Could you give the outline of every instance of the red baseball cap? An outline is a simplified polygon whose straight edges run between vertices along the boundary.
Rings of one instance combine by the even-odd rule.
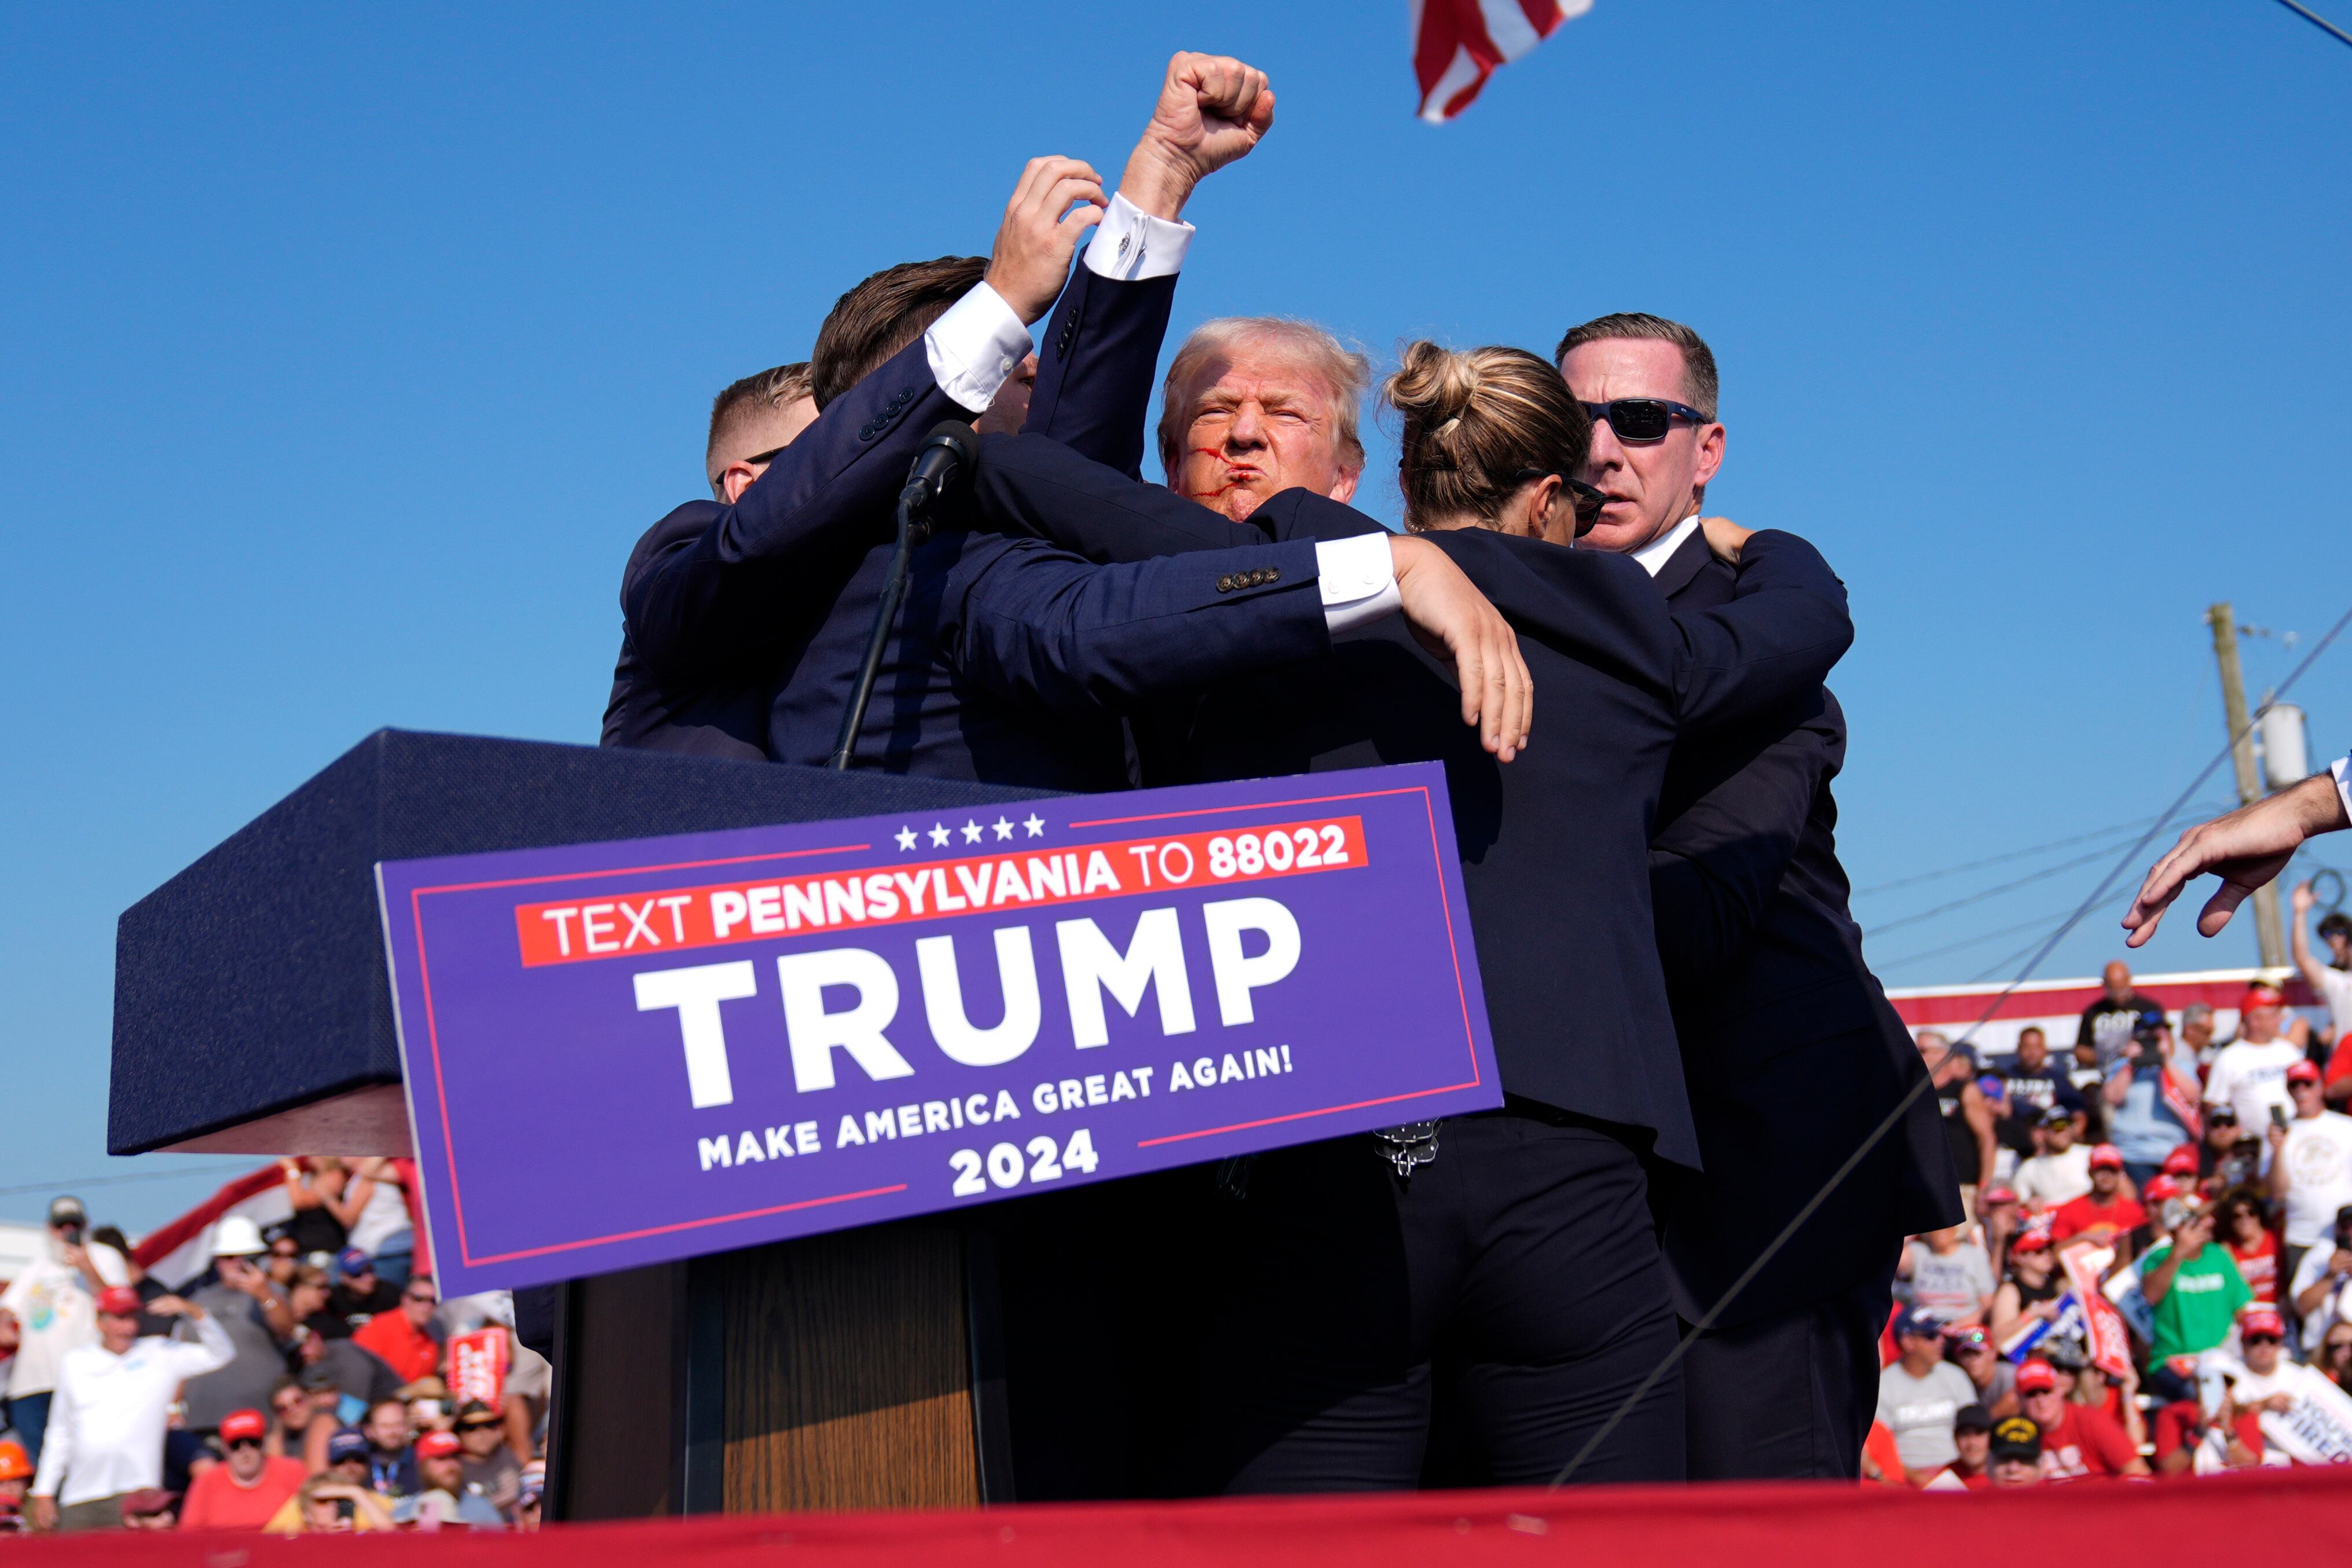
[[[2241,1338],[2265,1335],[2284,1340],[2285,1331],[2283,1320],[2275,1310],[2266,1306],[2257,1306],[2245,1311],[2241,1321]]]
[[[244,1439],[260,1440],[267,1436],[268,1423],[259,1411],[247,1408],[234,1411],[224,1416],[218,1428],[220,1437],[226,1443]]]
[[[2249,986],[2239,1000],[2238,1009],[2242,1014],[2255,1008],[2284,1005],[2284,994],[2276,987],[2264,984],[2256,984]]]
[[[1997,1184],[1986,1189],[1980,1195],[1980,1205],[1987,1205],[2018,1203],[2018,1194],[2011,1187]]]
[[[2046,1361],[2032,1360],[2022,1364],[2016,1373],[2015,1384],[2020,1393],[2053,1392],[2057,1387],[2055,1371]]]
[[[2288,1082],[2318,1082],[2321,1079],[2321,1072],[2316,1065],[2307,1059],[2294,1064],[2286,1070],[2285,1077]]]
[[[2123,1158],[2116,1146],[2103,1143],[2093,1147],[2088,1159],[2088,1167],[2095,1170],[2104,1168],[2121,1170],[2124,1165]]]
[[[2200,1162],[2198,1151],[2194,1143],[2183,1143],[2167,1155],[2162,1165],[2163,1173],[2175,1176],[2193,1176],[2197,1174]]]
[[[2168,1174],[2159,1174],[2150,1178],[2142,1190],[2142,1198],[2145,1202],[2158,1203],[2180,1196],[2183,1190],[2179,1181]]]
[[[2052,1242],[2048,1231],[2037,1227],[2021,1231],[2011,1244],[2011,1250],[2012,1254],[2037,1252],[2047,1250]]]
[[[455,1434],[447,1431],[436,1430],[425,1434],[416,1440],[415,1450],[417,1458],[427,1458],[457,1456],[461,1450],[461,1445]]]
[[[135,1289],[121,1285],[104,1289],[98,1297],[95,1310],[101,1314],[136,1317],[141,1311],[143,1304]]]

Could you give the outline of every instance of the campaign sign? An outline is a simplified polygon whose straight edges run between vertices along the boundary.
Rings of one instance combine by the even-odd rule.
[[[1441,767],[1420,765],[511,852],[380,863],[378,882],[432,1254],[443,1292],[457,1294],[578,1277],[1498,1106],[1501,1102]]]

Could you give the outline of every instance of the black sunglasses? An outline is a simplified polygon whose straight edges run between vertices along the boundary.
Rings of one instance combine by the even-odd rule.
[[[1608,499],[1604,493],[1584,481],[1547,469],[1523,468],[1515,473],[1512,481],[1514,489],[1531,481],[1551,477],[1559,477],[1572,498],[1572,509],[1578,523],[1577,534],[1580,538],[1594,525]]]
[[[258,1448],[264,1446],[261,1438],[246,1437],[242,1438],[227,1440],[224,1446],[231,1451],[246,1447]]]
[[[1674,418],[1681,417],[1696,425],[1708,424],[1711,417],[1683,403],[1654,398],[1622,398],[1604,403],[1583,402],[1582,406],[1594,423],[1608,422],[1620,442],[1650,443],[1664,439],[1670,431]]]

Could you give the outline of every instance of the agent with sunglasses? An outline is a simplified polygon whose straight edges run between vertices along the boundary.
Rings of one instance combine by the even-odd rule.
[[[1933,1095],[1922,1093],[1901,1123],[1735,1296],[1734,1286],[1926,1072],[1918,1052],[1865,964],[1835,848],[1832,783],[1843,761],[1844,722],[1833,695],[1819,685],[1738,730],[1685,735],[1668,764],[1651,848],[1653,904],[1705,1171],[1670,1171],[1659,1192],[1669,1279],[1685,1325],[1724,1308],[1687,1355],[1685,1380],[1691,1479],[1855,1478],[1876,1398],[1879,1338],[1904,1238],[1962,1223],[1958,1181]],[[1595,426],[1582,478],[1603,494],[1597,521],[1578,545],[1633,556],[1678,616],[1727,604],[1737,577],[1699,536],[1702,504],[1726,449],[1714,356],[1695,331],[1651,314],[1605,315],[1568,331],[1553,359]]]
[[[1681,617],[1630,563],[1570,547],[1591,421],[1543,358],[1503,346],[1456,352],[1420,342],[1386,390],[1403,424],[1400,477],[1412,542],[1448,556],[1510,619],[1533,679],[1540,740],[1505,767],[1460,726],[1461,692],[1394,619],[1346,632],[1325,658],[1224,681],[1200,695],[1184,724],[1185,768],[1197,779],[1258,777],[1423,759],[1444,763],[1504,1091],[1504,1110],[1262,1154],[1215,1224],[1216,1328],[1205,1342],[1202,1453],[1213,1489],[1248,1492],[1414,1488],[1422,1479],[1432,1432],[1449,1425],[1467,1436],[1444,1457],[1449,1483],[1549,1483],[1637,1388],[1644,1394],[1575,1473],[1577,1481],[1679,1479],[1685,1468],[1682,1399],[1675,1370],[1648,1382],[1674,1350],[1674,1323],[1645,1193],[1644,1161],[1696,1163],[1648,905],[1648,824],[1677,733],[1687,725],[1728,724],[1816,689],[1851,634],[1835,577],[1801,540],[1709,524],[1719,549],[1740,559],[1734,605]],[[1142,483],[1033,435],[985,439],[971,493],[983,521],[1104,560],[1225,549],[1245,542],[1387,538],[1379,522],[1305,485],[1265,497],[1242,523],[1176,490]]]

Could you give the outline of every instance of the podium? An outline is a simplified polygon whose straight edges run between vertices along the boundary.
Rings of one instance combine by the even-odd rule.
[[[119,923],[109,1128],[110,1150],[403,1156],[412,1152],[373,868],[376,861],[1013,802],[1037,793],[966,783],[565,745],[380,730],[124,913]],[[1007,1289],[1043,1302],[1056,1293],[1020,1215],[1045,1204],[1101,1205],[1124,1184],[946,1218],[911,1220],[577,1280],[553,1292],[555,1390],[550,1429],[551,1517],[583,1521],[682,1513],[957,1505],[1121,1490],[1116,1436],[1090,1420],[1038,1419],[1016,1436],[1015,1407],[1067,1402],[1083,1381],[1050,1371],[1064,1326],[1034,1316],[1008,1349],[1002,1301]]]

